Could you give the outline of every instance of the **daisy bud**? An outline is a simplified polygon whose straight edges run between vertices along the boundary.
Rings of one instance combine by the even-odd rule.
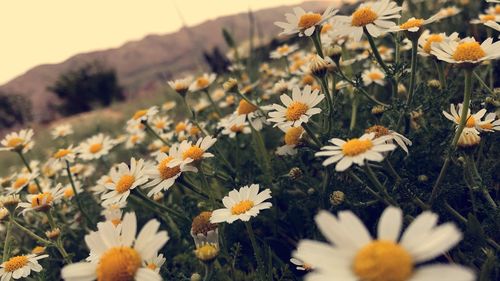
[[[17,208],[18,204],[20,201],[19,195],[13,194],[15,195],[9,195],[0,197],[0,205],[6,208],[9,212],[14,213],[15,209]]]
[[[340,59],[342,55],[342,49],[340,46],[334,45],[336,46],[332,46],[325,48],[324,52],[325,56],[327,56],[331,58],[336,64],[339,64]]]
[[[402,84],[398,84],[397,92],[398,94],[403,96],[407,94],[407,90],[406,87]]]
[[[470,148],[475,146],[479,144],[481,140],[481,138],[477,132],[473,130],[464,130],[461,134],[458,141],[457,146],[463,149]]]
[[[314,195],[316,191],[314,188],[310,188],[307,190],[307,194],[310,195]]]
[[[320,77],[320,78],[325,76],[327,73],[329,65],[325,60],[318,55],[315,55],[312,59],[310,65],[310,70],[315,76]]]
[[[344,201],[345,200],[345,196],[344,192],[340,191],[334,191],[330,196],[329,200],[332,205],[335,206],[341,205]]]
[[[193,273],[190,278],[190,281],[201,281],[202,279],[201,275],[198,273]]]
[[[0,207],[0,221],[4,221],[8,219],[8,215],[10,214],[8,210],[8,209],[2,207],[1,209]]]
[[[288,176],[293,180],[297,180],[301,178],[303,174],[302,170],[301,169],[297,167],[294,167],[289,171]]]
[[[53,239],[54,240],[58,238],[60,234],[60,229],[58,228],[56,228],[49,231],[44,232],[49,239]]]
[[[379,116],[383,114],[386,110],[385,106],[377,105],[372,108],[371,113],[376,116]]]
[[[419,175],[417,179],[419,182],[427,182],[428,180],[429,179],[427,175],[423,174],[421,175]]]
[[[223,89],[227,92],[232,92],[237,90],[238,88],[238,82],[237,80],[233,78],[229,78],[226,82],[223,83]]]
[[[427,81],[427,86],[434,89],[439,89],[441,88],[441,84],[439,80],[434,79]]]
[[[213,243],[204,243],[196,248],[194,252],[195,252],[196,257],[200,260],[204,262],[208,262],[212,261],[218,256],[219,252],[219,248],[217,244]]]

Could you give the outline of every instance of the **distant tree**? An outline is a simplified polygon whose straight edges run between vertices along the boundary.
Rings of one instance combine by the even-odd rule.
[[[32,104],[30,100],[26,97],[18,94],[9,94],[0,92],[0,129],[12,127],[16,125],[22,125],[27,122],[32,120]]]
[[[97,107],[104,106],[109,106],[114,100],[124,100],[123,89],[119,86],[117,76],[115,70],[104,66],[97,62],[92,62],[84,65],[74,70],[69,71],[61,75],[53,85],[47,88],[60,98],[60,103],[52,106],[65,116],[82,112],[89,111]]]
[[[228,70],[229,65],[230,67],[230,62],[224,54],[222,54],[222,53],[218,47],[214,47],[211,52],[207,51],[204,51],[203,55],[205,60],[209,65],[212,71],[213,72],[219,74],[226,73]]]

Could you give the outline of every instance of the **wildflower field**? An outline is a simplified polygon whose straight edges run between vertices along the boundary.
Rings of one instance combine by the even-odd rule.
[[[102,114],[93,120],[108,125],[95,127],[79,122],[59,122],[47,132],[25,128],[6,134],[0,142],[1,180],[0,214],[2,259],[0,280],[143,281],[158,280],[201,281],[260,280],[357,281],[484,281],[500,279],[500,183],[499,112],[500,98],[497,60],[500,56],[500,1],[377,0],[307,12],[298,6],[285,15],[276,15],[276,25],[283,30],[273,46],[243,52],[229,31],[222,32],[232,52],[231,66],[226,74],[197,73],[165,82],[167,95],[122,111],[127,120],[112,121]]]

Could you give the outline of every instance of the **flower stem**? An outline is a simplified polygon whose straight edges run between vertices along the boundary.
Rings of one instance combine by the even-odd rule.
[[[12,219],[10,218],[7,224],[6,233],[3,250],[3,262],[7,261],[9,259],[10,255],[10,243],[9,245],[11,235],[12,223]]]
[[[460,137],[467,121],[468,114],[468,110],[470,105],[470,101],[472,90],[472,78],[473,70],[469,68],[465,68],[465,75],[464,96],[462,106],[461,116],[459,124],[451,144],[451,151],[449,152],[441,169],[438,177],[433,187],[430,200],[430,205],[432,206],[439,192],[439,188],[449,166],[449,163],[451,159],[451,155],[456,149],[457,144]]]
[[[446,89],[447,87],[447,83],[445,77],[443,64],[436,58],[433,59],[437,71],[441,87],[441,89]]]
[[[200,179],[202,183],[203,188],[208,194],[208,195],[212,209],[216,207],[215,197],[213,193],[213,189],[211,187],[205,174],[203,170],[202,165],[198,165],[198,173],[200,177]]]
[[[376,187],[386,200],[388,202],[392,205],[397,206],[399,205],[391,198],[383,184],[379,181],[376,175],[371,168],[370,168],[368,163],[366,163],[362,166],[366,174],[374,186]]]
[[[412,39],[412,43],[411,62],[411,68],[410,81],[409,90],[406,103],[406,105],[407,109],[410,105],[412,101],[415,88],[415,84],[417,68],[417,58],[418,58],[417,54],[418,46],[418,42],[416,39]]]
[[[314,33],[311,37],[312,40],[318,55],[322,58],[324,58],[324,56],[322,48],[320,34],[321,28],[319,27],[315,29]]]
[[[259,272],[263,272],[264,270],[264,263],[260,252],[260,248],[258,246],[254,232],[251,224],[249,221],[245,221],[244,223],[250,239],[254,252],[254,254],[256,258],[258,267],[257,270]]]
[[[164,145],[171,146],[171,144],[165,140],[157,133],[151,127],[147,122],[143,122],[147,131],[153,136],[162,142]]]
[[[30,230],[26,228],[20,224],[13,218],[11,218],[11,222],[18,228],[24,232],[29,236],[41,243],[48,245],[51,244],[51,241],[45,239],[39,236]]]
[[[331,124],[333,117],[333,103],[332,98],[330,94],[328,86],[328,82],[325,75],[324,77],[320,77],[321,84],[323,93],[326,97],[327,103],[328,103],[327,120],[326,124],[327,126],[326,131],[329,135],[331,131]]]
[[[366,97],[373,102],[377,104],[385,107],[389,107],[389,105],[379,101],[368,94],[363,88],[359,87],[358,86],[358,85],[347,77],[341,70],[339,65],[337,65],[338,68],[338,72],[342,79],[352,85],[357,90]]]
[[[222,116],[222,114],[219,108],[211,96],[208,90],[209,89],[205,89],[204,91],[208,98],[215,112],[218,114],[219,118],[223,117]]]
[[[163,205],[159,204],[153,200],[151,199],[140,191],[140,188],[136,188],[137,192],[137,195],[131,194],[131,195],[135,200],[138,203],[143,206],[156,212],[157,212],[156,208],[157,208],[167,213],[170,213],[180,218],[190,221],[190,220],[186,215],[182,214],[175,210]]]
[[[322,147],[322,145],[318,138],[316,136],[307,123],[302,123],[302,126],[307,133],[311,138],[315,144],[319,147]]]
[[[94,230],[94,223],[90,216],[86,213],[82,206],[80,199],[80,197],[78,193],[71,173],[69,161],[66,161],[66,169],[67,173],[75,198],[78,208],[85,218],[90,228]]]
[[[19,155],[21,159],[28,171],[32,174],[33,172],[27,160],[24,156],[23,152],[22,151],[18,151],[18,155]],[[35,176],[34,180],[38,190],[41,194],[43,192],[40,184],[37,178]]]
[[[205,263],[205,273],[203,281],[210,281],[212,279],[213,269],[213,263]]]
[[[370,34],[366,28],[367,27],[363,27],[363,29],[364,33],[367,38],[371,48],[374,56],[378,63],[384,70],[386,74],[389,73],[389,69],[385,63],[384,62],[380,54],[372,36]]]
[[[473,74],[476,79],[480,84],[490,95],[494,95],[494,92],[484,81],[477,73],[477,72],[474,71]]]
[[[357,116],[359,101],[359,99],[357,95],[354,95],[351,102],[351,117],[349,129],[351,131],[355,128],[357,120]]]

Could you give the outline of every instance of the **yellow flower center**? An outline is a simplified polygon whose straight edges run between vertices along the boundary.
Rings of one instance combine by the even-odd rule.
[[[137,120],[146,115],[148,111],[148,110],[145,109],[143,110],[136,111],[134,115],[133,116],[133,120]]]
[[[163,145],[159,150],[160,152],[167,153],[169,152],[170,148],[168,145]]]
[[[200,129],[196,126],[192,126],[190,129],[190,135],[194,136],[200,133]]]
[[[286,145],[296,145],[299,143],[301,135],[302,135],[303,131],[304,131],[302,127],[291,127],[286,131],[284,139]]]
[[[204,150],[197,146],[192,146],[183,152],[183,159],[191,158],[192,159],[196,161],[201,159],[204,153]]]
[[[97,269],[97,281],[132,281],[135,279],[135,275],[141,264],[141,258],[138,252],[132,248],[123,246],[124,247],[113,247],[106,251],[101,257]]]
[[[493,128],[493,127],[492,123],[485,123],[483,124],[482,124],[479,126],[483,129],[488,130],[492,130]]]
[[[135,181],[135,177],[131,175],[123,175],[116,184],[115,189],[117,192],[122,193],[128,191],[131,187]]]
[[[288,107],[286,111],[286,116],[287,120],[291,121],[295,121],[299,119],[300,119],[300,117],[306,113],[309,108],[307,105],[301,102],[293,101]]]
[[[478,60],[482,58],[486,55],[485,51],[483,50],[478,42],[463,42],[458,45],[452,57],[456,61],[474,61]]]
[[[377,72],[369,72],[367,76],[372,80],[380,80],[384,77],[383,76],[381,73]]]
[[[320,14],[316,13],[307,13],[303,15],[302,15],[298,23],[298,27],[302,29],[307,29],[316,25],[322,20],[322,16]]]
[[[179,173],[180,171],[180,167],[178,166],[172,167],[168,167],[169,162],[174,158],[170,156],[165,158],[157,165],[157,169],[161,177],[161,178],[165,180],[173,177]]]
[[[29,194],[35,194],[39,192],[37,185],[34,183],[30,183],[28,186],[27,190]]]
[[[472,115],[468,117],[465,125],[467,128],[471,128],[475,127],[476,124],[474,116],[472,116]],[[457,124],[460,123],[460,118],[455,118],[455,120]]]
[[[15,189],[18,189],[22,187],[28,182],[28,178],[24,177],[21,177],[17,178],[13,185],[14,190]]]
[[[53,200],[53,197],[51,193],[49,192],[43,192],[45,193],[41,193],[33,197],[31,201],[31,204],[33,208],[46,206],[50,204]]]
[[[152,263],[149,263],[147,266],[148,269],[155,270],[157,268],[156,264]]]
[[[55,154],[54,152],[53,158],[59,159],[64,157],[68,155],[69,153],[70,155],[71,150],[67,149],[59,149]]]
[[[42,246],[37,246],[33,248],[32,251],[33,254],[40,254],[44,252],[45,252],[45,250],[46,248]]]
[[[343,145],[342,146],[342,152],[344,155],[351,156],[355,156],[365,152],[366,151],[373,147],[373,144],[371,140],[362,140],[355,138],[348,141]]]
[[[352,14],[352,18],[351,23],[353,26],[362,27],[374,22],[378,17],[378,15],[369,7],[362,7],[358,9]]]
[[[410,254],[402,247],[395,243],[390,241],[378,240],[370,243],[359,250],[354,259],[353,265],[353,270],[360,280],[367,281],[404,281],[410,278],[412,274],[414,265]]]
[[[439,34],[431,34],[427,39],[423,47],[423,49],[426,53],[430,54],[431,52],[431,47],[434,42],[438,43],[443,41],[443,36]]]
[[[406,30],[416,27],[420,27],[424,24],[424,20],[422,19],[411,19],[406,22],[400,25],[400,28]]]
[[[481,22],[494,21],[495,21],[496,17],[497,16],[488,14],[486,15],[480,15],[479,17]]]
[[[241,115],[245,115],[253,112],[258,109],[257,108],[257,107],[250,103],[245,100],[241,100],[237,109],[238,114]]]
[[[3,264],[6,272],[12,272],[21,268],[28,264],[29,261],[27,257],[25,256],[16,256],[11,258]]]
[[[202,246],[198,247],[195,251],[195,253],[196,257],[203,261],[208,261],[214,259],[217,255],[219,251],[218,247],[214,244],[211,244],[207,243]]]
[[[249,200],[243,200],[238,203],[234,205],[231,209],[231,213],[234,215],[239,215],[244,213],[251,209],[254,205],[254,202]]]
[[[133,135],[130,137],[130,141],[132,144],[136,144],[139,140],[139,136],[137,135]]]
[[[333,25],[332,27],[332,24],[327,23],[323,25],[321,31],[322,34],[324,34],[328,32],[328,31],[332,29]]]
[[[185,130],[186,128],[186,124],[184,122],[180,122],[176,125],[175,129],[176,133],[179,133]]]
[[[496,5],[495,8],[495,12],[496,14],[500,14],[500,5]]]
[[[239,133],[243,131],[244,126],[240,125],[239,126],[237,125],[232,125],[230,129],[232,132]]]
[[[196,82],[198,87],[200,88],[204,88],[208,86],[210,82],[209,81],[207,78],[203,77],[199,77]]]
[[[75,195],[72,188],[70,187],[68,188],[66,188],[64,192],[64,197],[70,199],[68,198],[72,198]]]
[[[119,225],[121,223],[121,219],[119,218],[114,218],[116,219],[112,219],[111,222],[115,227]]]
[[[102,150],[103,146],[101,143],[97,143],[90,145],[89,150],[90,153],[95,154]]]
[[[306,85],[312,85],[314,82],[315,81],[313,76],[311,75],[305,75],[302,79],[302,83]]]
[[[23,138],[15,137],[10,139],[9,139],[7,143],[7,147],[14,147],[12,148],[20,146],[25,140]]]
[[[290,49],[288,45],[284,45],[282,46],[277,48],[277,51],[278,53],[283,55],[287,53],[289,50]]]
[[[167,123],[162,120],[159,120],[161,121],[157,121],[155,124],[155,127],[158,129],[163,129],[165,126],[166,124]]]

